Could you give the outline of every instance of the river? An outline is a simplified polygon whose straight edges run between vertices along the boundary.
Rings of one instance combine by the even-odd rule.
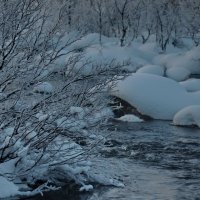
[[[125,184],[125,188],[109,187],[98,187],[94,189],[93,193],[85,194],[70,193],[63,190],[56,193],[52,193],[51,197],[43,197],[31,198],[37,200],[47,199],[64,200],[112,200],[116,199],[123,200],[177,200],[200,200],[200,129],[196,128],[190,128],[176,127],[172,125],[167,121],[147,121],[149,122],[137,123],[130,123],[114,122],[110,129],[116,130],[107,138],[104,147],[99,149],[99,157],[93,158],[93,162],[101,169],[116,176]]]

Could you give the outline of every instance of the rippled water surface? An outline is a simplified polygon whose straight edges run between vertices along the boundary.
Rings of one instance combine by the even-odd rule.
[[[194,200],[200,199],[200,130],[196,128],[184,128],[172,126],[169,122],[157,121],[150,121],[152,122],[136,123],[121,123],[114,125],[117,130],[116,134],[112,134],[111,139],[105,143],[106,148],[102,149],[102,155],[114,162],[116,166],[119,166],[119,174],[127,186],[123,189],[112,188],[100,195],[97,194],[99,199],[178,199],[189,199],[187,200],[196,199]]]
[[[88,196],[83,195],[73,199],[102,200],[112,200],[116,199],[123,200],[130,200],[134,199],[141,200],[200,200],[200,130],[196,128],[183,128],[170,125],[170,122],[158,121],[149,121],[151,122],[137,123],[115,123],[110,129],[117,130],[109,136],[103,146],[99,150],[99,157],[93,160],[99,168],[103,171],[114,175],[125,184],[125,188],[107,187],[98,188],[94,190],[94,193]],[[68,199],[67,196],[59,196],[58,194],[56,199]]]

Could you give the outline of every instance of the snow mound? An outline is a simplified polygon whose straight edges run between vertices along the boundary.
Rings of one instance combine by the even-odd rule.
[[[166,73],[167,77],[168,77],[174,80],[180,82],[178,81],[183,81],[187,79],[189,77],[190,73],[190,71],[185,68],[179,67],[173,67],[168,69],[167,69]]]
[[[132,114],[129,114],[125,115],[119,118],[117,118],[117,120],[127,122],[143,122],[143,120],[136,116]]]
[[[111,94],[120,98],[126,101],[133,106],[142,114],[147,115],[155,119],[172,120],[174,116],[178,111],[187,106],[194,105],[200,105],[200,93],[189,93],[177,82],[167,78],[150,74],[135,73],[123,80],[118,81],[115,88],[111,93]]]
[[[200,129],[200,105],[191,105],[193,106],[189,106],[185,108],[184,108],[181,110],[175,115],[173,119],[173,123],[176,125],[185,126],[197,125]]]
[[[147,60],[149,61],[153,60],[151,59],[156,56],[159,50],[157,46],[156,42],[148,42],[144,44],[143,43],[140,47],[139,45],[139,49],[141,52],[141,56]]]
[[[0,199],[5,198],[11,197],[16,195],[19,194],[18,187],[13,183],[9,181],[5,178],[2,176],[0,176]]]
[[[51,83],[47,82],[41,82],[43,83],[39,83],[33,88],[33,92],[40,93],[50,94],[51,93],[54,91],[54,88]]]
[[[76,64],[68,67],[66,74],[72,70],[76,72],[78,72],[84,75],[89,75],[96,72],[98,68],[106,67],[110,67],[112,65],[122,65],[124,70],[132,72],[135,72],[137,68],[147,64],[147,61],[142,57],[142,53],[137,49],[132,47],[120,47],[115,44],[109,44],[108,42],[107,46],[103,46],[97,45],[90,46],[84,50],[84,56],[80,58]],[[69,54],[66,58],[66,63],[70,62],[68,61],[76,54]]]
[[[190,80],[185,80],[187,81],[180,82],[181,86],[182,86],[189,92],[193,92],[200,91],[200,79],[188,79]]]
[[[164,70],[165,72],[164,67],[156,65],[146,65],[137,70],[137,73],[145,73],[157,75],[162,76],[164,76]]]
[[[178,67],[184,68],[190,71],[191,74],[200,74],[200,70],[199,66],[200,62],[200,47],[195,47],[190,50],[190,51],[179,53],[175,53],[165,54],[159,55],[154,58],[154,63],[157,64],[167,67],[167,68]]]

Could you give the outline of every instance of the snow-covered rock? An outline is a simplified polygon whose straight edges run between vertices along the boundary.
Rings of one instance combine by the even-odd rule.
[[[39,93],[44,93],[49,94],[53,92],[54,90],[54,88],[52,84],[48,82],[41,82],[43,83],[38,83],[33,89],[34,92]]]
[[[126,101],[133,106],[142,114],[147,115],[155,119],[172,120],[174,116],[178,111],[187,106],[192,105],[200,105],[200,92],[194,93],[189,93],[178,83],[168,78],[163,77],[149,74],[135,73],[130,76],[124,79],[119,81],[118,82],[115,88],[111,93],[116,96]]]
[[[144,73],[157,75],[161,76],[165,76],[164,75],[165,70],[164,67],[156,65],[146,65],[137,70],[137,73]]]
[[[143,120],[136,116],[132,114],[127,114],[119,118],[117,118],[117,120],[127,122],[143,122]]]
[[[191,105],[193,106],[189,106],[185,108],[184,108],[178,112],[176,114],[173,119],[173,123],[176,125],[184,126],[188,126],[197,125],[200,129],[200,105]]]
[[[189,92],[193,92],[200,91],[200,79],[188,79],[188,80],[181,82],[180,81],[181,86],[182,86]]]
[[[191,73],[190,72],[188,69],[181,67],[174,67],[167,69],[166,73],[167,77],[168,77],[174,80],[180,82],[178,81],[183,81],[187,79]]]

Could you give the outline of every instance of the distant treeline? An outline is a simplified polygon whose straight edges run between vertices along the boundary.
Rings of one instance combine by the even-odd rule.
[[[154,34],[156,36],[156,40],[164,51],[170,42],[176,45],[180,42],[180,38],[186,37],[192,38],[195,45],[199,45],[200,41],[200,0],[58,0],[58,4],[62,7],[60,15],[63,17],[63,24],[70,30],[80,30],[86,33],[97,32],[101,35],[105,35],[111,37],[119,37],[121,46],[122,46],[135,39],[141,37],[144,44],[148,40],[150,35]]]

